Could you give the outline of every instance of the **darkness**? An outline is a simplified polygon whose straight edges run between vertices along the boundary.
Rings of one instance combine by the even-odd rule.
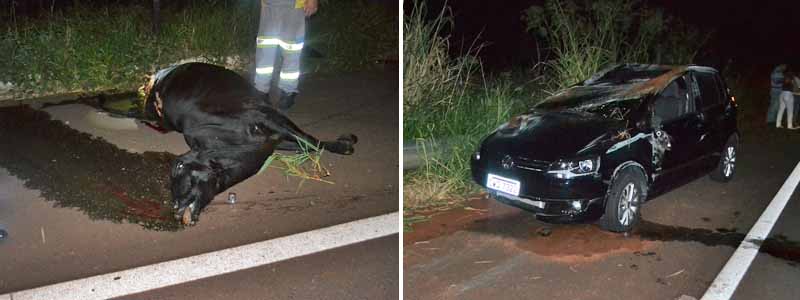
[[[737,67],[756,68],[761,72],[776,64],[785,63],[800,65],[800,49],[796,32],[800,27],[800,3],[793,1],[771,1],[645,0],[644,5],[663,8],[667,13],[699,28],[704,32],[711,31],[715,33],[697,58],[697,63],[719,67],[731,60]],[[534,4],[542,5],[544,0],[463,1],[426,0],[429,12],[438,12],[446,1],[453,11],[455,27],[452,33],[453,54],[457,54],[468,47],[475,40],[486,45],[479,54],[488,70],[506,70],[519,66],[532,66],[539,56],[536,39],[525,31],[521,18],[525,9]],[[408,13],[412,5],[406,0],[405,8]]]

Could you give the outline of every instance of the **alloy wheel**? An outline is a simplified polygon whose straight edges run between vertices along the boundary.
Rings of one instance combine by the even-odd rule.
[[[630,225],[635,217],[638,209],[639,196],[635,185],[633,182],[629,182],[624,188],[620,196],[617,214],[619,222],[624,226]]]
[[[735,167],[736,156],[736,152],[735,147],[729,145],[726,149],[725,154],[723,158],[724,176],[727,178],[731,176]]]

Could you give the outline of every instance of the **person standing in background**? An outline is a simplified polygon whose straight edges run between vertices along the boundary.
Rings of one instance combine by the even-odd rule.
[[[800,93],[800,78],[799,78],[796,73],[792,78],[793,86],[794,106],[794,111],[795,115],[796,115],[800,114],[800,101],[798,101],[797,97]]]
[[[771,80],[770,99],[767,114],[767,123],[775,123],[779,104],[779,98],[781,94],[784,83],[784,74],[783,74],[787,67],[784,63],[776,67],[771,74],[770,78]]]
[[[795,127],[793,122],[794,112],[794,96],[793,92],[798,89],[795,85],[795,79],[796,77],[793,72],[786,72],[785,77],[781,93],[779,97],[780,102],[779,107],[777,114],[776,124],[776,128],[782,128],[781,124],[784,111],[786,111],[787,115],[787,129],[796,129],[800,128],[800,127]]]
[[[265,101],[269,104],[269,94],[273,76],[278,76],[279,99],[277,105],[278,110],[285,113],[294,105],[295,98],[298,93],[298,85],[300,77],[300,61],[305,37],[306,17],[315,14],[318,8],[318,0],[261,0],[260,18],[258,35],[256,39],[255,71],[254,84],[257,89],[267,94]],[[282,56],[281,65],[276,65],[278,55]]]

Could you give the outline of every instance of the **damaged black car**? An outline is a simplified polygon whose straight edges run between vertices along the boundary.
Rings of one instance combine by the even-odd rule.
[[[639,222],[641,205],[653,197],[707,174],[716,181],[727,182],[734,176],[739,137],[736,121],[737,110],[735,101],[718,71],[710,67],[622,64],[605,69],[586,80],[542,101],[526,113],[512,118],[484,139],[471,159],[472,177],[498,201],[533,212],[540,220],[554,222],[598,222],[607,231],[628,232]]]

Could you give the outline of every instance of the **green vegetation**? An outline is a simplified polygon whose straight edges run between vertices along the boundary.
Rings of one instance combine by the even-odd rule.
[[[484,135],[524,108],[523,103],[515,98],[518,93],[506,82],[481,82],[480,62],[473,56],[479,47],[464,57],[452,60],[448,55],[448,38],[439,35],[452,23],[446,8],[431,22],[424,21],[425,7],[420,3],[409,17],[404,18],[404,80],[403,84],[404,98],[404,138],[408,140],[445,139],[448,147],[437,155],[426,155],[430,150],[420,143],[425,161],[423,167],[404,176],[405,188],[404,206],[409,207],[435,206],[444,204],[455,195],[472,192],[476,187],[469,182],[469,158]]]
[[[330,172],[322,165],[320,161],[323,154],[324,150],[300,138],[297,138],[301,150],[294,154],[284,154],[276,152],[267,158],[259,172],[259,174],[271,166],[282,171],[285,176],[293,176],[301,179],[298,190],[306,180],[313,180],[331,184],[335,183],[322,178],[329,176]],[[271,165],[275,161],[280,162],[282,166]]]
[[[213,63],[223,63],[226,56],[245,55],[253,48],[252,37],[256,35],[251,25],[257,16],[244,10],[226,6],[222,1],[219,5],[207,4],[195,5],[180,11],[164,11],[161,32],[156,37],[151,31],[151,13],[149,8],[135,5],[111,7],[101,9],[79,6],[63,12],[56,12],[44,19],[21,19],[11,23],[1,35],[0,52],[8,54],[9,59],[0,61],[0,81],[11,82],[18,86],[23,94],[40,94],[69,91],[87,92],[112,89],[131,90],[142,84],[145,75],[160,67],[188,58],[201,57]]]
[[[0,83],[10,82],[15,85],[14,96],[20,98],[36,95],[70,92],[87,92],[112,90],[131,91],[142,84],[146,76],[157,69],[187,59],[200,59],[213,63],[231,65],[245,71],[253,59],[259,14],[258,1],[193,1],[181,9],[168,7],[161,11],[161,30],[157,36],[151,32],[151,7],[136,4],[99,7],[78,6],[48,13],[44,18],[25,18],[14,16],[13,10],[6,18],[5,28],[0,28],[0,51],[6,59],[0,60]],[[322,53],[325,59],[315,60],[305,66],[306,71],[334,71],[363,69],[374,66],[374,62],[387,54],[396,56],[397,40],[396,18],[384,7],[361,0],[344,0],[340,1],[324,1],[318,13],[309,24],[307,46]]]
[[[546,63],[551,74],[548,87],[555,89],[560,89],[585,79],[607,65],[623,62],[634,62],[660,64],[687,64],[692,62],[698,51],[711,34],[702,35],[696,30],[676,19],[665,15],[663,11],[646,7],[639,1],[616,0],[596,1],[565,1],[549,0],[542,6],[532,6],[527,9],[523,18],[527,25],[527,30],[545,40],[555,56],[553,60]]]

